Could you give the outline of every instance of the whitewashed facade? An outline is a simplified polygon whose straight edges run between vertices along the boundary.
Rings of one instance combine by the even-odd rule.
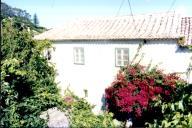
[[[63,90],[68,87],[78,95],[84,98],[84,90],[88,90],[88,96],[87,98],[90,103],[96,105],[94,111],[98,113],[100,111],[102,104],[102,98],[105,88],[108,87],[115,78],[119,68],[116,54],[118,49],[122,49],[127,53],[128,50],[128,59],[119,63],[120,64],[124,62],[130,62],[133,58],[137,51],[139,44],[143,43],[140,53],[141,57],[143,53],[143,58],[140,64],[148,65],[150,62],[153,65],[159,65],[159,68],[163,69],[167,72],[179,72],[186,80],[186,76],[185,74],[191,61],[192,53],[186,48],[179,47],[178,41],[180,37],[186,38],[182,45],[192,45],[192,39],[190,34],[192,30],[187,28],[192,28],[188,24],[183,27],[180,25],[185,23],[178,16],[172,15],[167,17],[163,16],[155,16],[156,18],[148,16],[147,18],[135,18],[136,22],[135,21],[136,26],[135,27],[129,17],[123,17],[113,19],[93,20],[86,21],[83,20],[78,23],[71,23],[64,27],[51,30],[35,37],[37,39],[49,39],[53,41],[53,46],[55,50],[51,52],[51,61],[55,64],[58,75],[57,76],[57,80],[59,87]],[[152,22],[157,22],[150,26],[146,24]],[[192,16],[186,20],[191,23]],[[146,22],[145,20],[150,17],[151,19]],[[120,59],[125,56],[120,55]],[[121,50],[119,50],[120,54],[122,54]],[[189,30],[186,33],[185,29]]]
[[[129,60],[133,60],[132,59],[136,53],[137,49],[139,45],[144,40],[132,40],[130,41],[81,41],[75,42],[71,41],[63,42],[57,42],[53,43],[54,48],[55,46],[55,51],[52,52],[52,62],[56,63],[57,74],[58,72],[57,80],[61,89],[64,90],[68,86],[77,94],[82,97],[84,97],[84,89],[88,89],[88,101],[93,104],[97,104],[96,110],[98,111],[102,104],[101,99],[103,94],[106,87],[108,87],[115,78],[117,73],[120,68],[116,66],[115,55],[115,48],[125,48],[129,49]],[[162,41],[147,41],[141,49],[140,54],[144,53],[144,57],[141,62],[142,64],[147,65],[152,61],[153,66],[159,64],[159,68],[166,70],[168,72],[175,72],[182,73],[184,77],[186,77],[184,73],[186,72],[190,62],[190,58],[192,55],[192,53],[186,50],[182,50],[182,49],[178,47],[175,40],[166,40]],[[79,47],[84,48],[84,64],[75,64],[74,55],[74,48]]]

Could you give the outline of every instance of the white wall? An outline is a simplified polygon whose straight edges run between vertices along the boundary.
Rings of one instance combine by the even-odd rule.
[[[95,111],[99,112],[98,111],[101,107],[102,101],[101,103],[101,98],[103,94],[106,87],[110,86],[110,84],[114,79],[119,68],[115,66],[115,48],[129,48],[130,61],[136,53],[138,47],[142,40],[137,40],[133,41],[103,41],[69,42],[71,41],[56,42],[52,45],[56,48],[52,55],[52,61],[56,64],[56,68],[58,73],[57,80],[60,82],[59,85],[63,90],[70,85],[70,89],[71,89],[78,95],[84,97],[84,89],[88,89],[88,101],[96,105]],[[149,64],[151,59],[153,64],[163,63],[159,66],[166,69],[167,67],[167,71],[172,72],[176,71],[179,72],[185,72],[188,66],[191,54],[192,53],[186,52],[179,52],[175,41],[148,41],[142,48],[141,53],[144,53],[144,58],[142,61],[143,64]],[[73,47],[84,47],[85,61],[85,65],[78,65],[74,64],[73,55]]]

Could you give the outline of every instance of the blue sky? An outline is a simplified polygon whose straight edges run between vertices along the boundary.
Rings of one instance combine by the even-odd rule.
[[[77,18],[81,17],[100,16],[112,16],[121,15],[130,15],[130,10],[128,4],[128,0],[2,0],[2,2],[4,2],[13,7],[20,8],[27,11],[28,12],[33,16],[34,12],[35,14],[36,12],[39,19],[40,25],[43,26],[50,28],[63,24],[66,21]],[[171,6],[173,1],[174,0],[130,0],[132,7],[133,14],[143,14],[150,13],[163,12],[167,12]],[[171,9],[171,11],[175,11],[188,15],[192,16],[192,0],[176,0],[174,5]],[[122,2],[123,1],[124,1],[124,3],[121,8],[121,9],[118,14],[118,11]]]

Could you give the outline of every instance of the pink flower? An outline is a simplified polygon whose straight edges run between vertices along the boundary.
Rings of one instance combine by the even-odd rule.
[[[118,74],[117,75],[117,80],[124,81],[125,80],[125,76],[121,73],[120,73]]]
[[[164,90],[160,87],[154,87],[154,92],[158,94],[162,93],[163,91]]]
[[[138,88],[136,86],[129,82],[128,81],[127,88],[132,92],[134,91]]]
[[[109,110],[117,112],[134,113],[136,118],[140,118],[141,117],[144,110],[149,111],[153,111],[149,109],[152,108],[154,103],[159,100],[163,100],[170,99],[170,95],[175,92],[174,91],[175,87],[176,89],[176,82],[179,78],[174,74],[165,74],[160,70],[155,69],[150,72],[146,71],[143,66],[137,65],[129,65],[128,67],[127,65],[127,70],[124,69],[119,72],[116,79],[111,85],[111,86],[106,89],[105,92]]]
[[[129,74],[134,76],[134,74],[135,76],[137,72],[134,67],[129,67],[128,72]]]
[[[165,95],[170,95],[171,91],[165,90]]]
[[[136,113],[136,117],[141,117],[142,113],[141,108],[137,107],[139,108],[136,108],[135,113]]]
[[[150,79],[149,82],[149,83],[152,87],[155,83],[155,80],[154,79]]]
[[[149,98],[153,101],[156,101],[157,99],[157,97],[155,96],[153,96]]]
[[[147,108],[148,104],[148,99],[147,95],[138,95],[137,97],[137,101],[140,105],[142,108]]]
[[[71,103],[74,101],[72,97],[70,96],[66,96],[64,99],[65,102],[70,104]]]

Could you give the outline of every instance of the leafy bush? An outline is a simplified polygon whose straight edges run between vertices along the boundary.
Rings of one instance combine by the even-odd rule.
[[[182,127],[191,128],[192,126],[192,84],[187,85],[187,84],[183,86],[179,86],[178,85],[176,93],[179,94],[175,97],[173,102],[158,102],[157,105],[161,106],[162,120],[160,120],[154,119],[153,122],[147,122],[146,124],[150,127],[162,126],[166,128],[172,127],[173,128],[177,127],[184,128]]]
[[[92,106],[87,102],[85,98],[80,98],[72,93],[68,88],[65,93],[64,101],[65,101],[67,107],[66,107],[69,113],[71,127],[75,127],[73,128],[80,127],[87,128],[94,127],[101,128],[106,127],[106,128],[110,127],[114,127],[114,125],[112,119],[112,114],[107,112],[104,112],[104,113],[100,115],[96,115],[92,112],[93,106]]]
[[[14,22],[9,20],[4,19],[2,22],[3,27],[2,32],[1,55],[1,84],[0,107],[0,115],[1,119],[0,123],[1,127],[46,127],[46,122],[39,117],[41,112],[53,107],[63,105],[62,100],[59,94],[59,91],[56,85],[55,80],[55,72],[53,66],[51,66],[42,53],[47,47],[51,47],[50,42],[46,41],[41,41],[41,42],[33,40],[30,34],[25,29],[21,30],[14,28]]]
[[[114,113],[114,117],[121,121],[125,121],[132,117],[134,126],[144,126],[145,122],[152,121],[155,119],[161,120],[163,118],[163,114],[165,114],[160,111],[162,110],[160,106],[163,103],[175,102],[173,101],[180,96],[177,91],[177,87],[179,86],[182,88],[186,83],[178,77],[175,73],[169,74],[165,74],[161,71],[155,68],[149,70],[149,67],[145,67],[138,64],[132,64],[125,67],[120,70],[115,81],[114,81],[110,87],[106,88],[105,93],[106,102],[106,106],[109,111]]]
[[[189,45],[188,47],[191,52],[192,50],[192,45]]]

